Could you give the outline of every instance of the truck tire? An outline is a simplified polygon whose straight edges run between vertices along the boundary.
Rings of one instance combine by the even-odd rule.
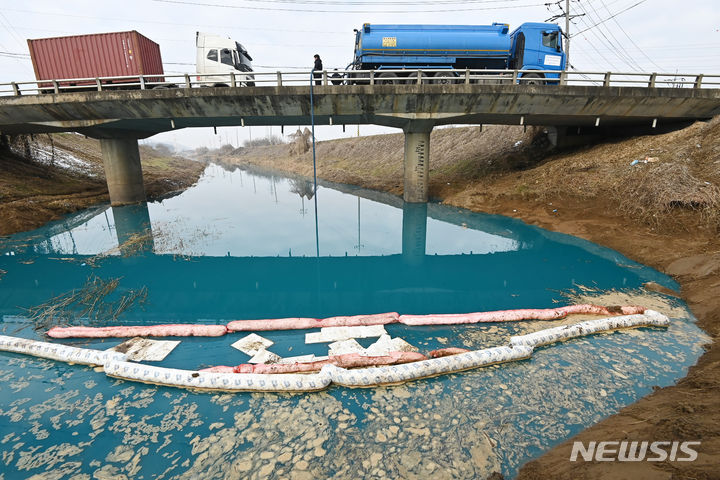
[[[347,80],[347,84],[352,85],[369,85],[369,73],[358,73],[352,72],[348,74]]]
[[[375,80],[375,84],[384,85],[392,85],[400,83],[400,79],[396,74],[388,72],[383,72],[378,74]]]
[[[453,84],[457,82],[457,78],[455,74],[451,72],[438,72],[433,75],[432,84]]]
[[[544,79],[541,74],[531,73],[523,74],[520,79],[520,83],[526,85],[543,85],[546,83]]]
[[[403,83],[410,85],[417,85],[417,72],[411,72],[408,76]],[[432,82],[431,78],[431,74],[425,72],[421,72],[421,84],[428,84]]]

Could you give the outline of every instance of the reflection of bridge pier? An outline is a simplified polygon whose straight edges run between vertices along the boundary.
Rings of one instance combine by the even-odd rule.
[[[426,249],[427,219],[427,203],[403,203],[402,249],[402,255],[403,259],[407,265],[421,265],[425,259]]]
[[[142,252],[152,252],[154,248],[154,241],[152,233],[151,223],[147,203],[144,202],[136,205],[113,206],[112,209],[118,243],[120,250],[123,255],[127,255]]]

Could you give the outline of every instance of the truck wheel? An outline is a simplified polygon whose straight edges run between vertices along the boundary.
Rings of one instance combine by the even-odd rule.
[[[412,72],[414,73],[410,73],[403,83],[410,85],[417,85],[417,72]],[[421,72],[421,84],[427,84],[432,83],[430,79],[431,75],[425,72]]]
[[[455,75],[451,72],[438,72],[434,74],[432,82],[434,84],[453,84],[457,82]]]
[[[381,85],[392,85],[400,83],[400,81],[397,75],[393,73],[387,72],[383,72],[376,76],[375,83]]]
[[[363,74],[352,72],[348,76],[347,84],[352,85],[369,85],[369,73],[361,73]]]
[[[526,85],[544,85],[545,81],[541,75],[533,73],[525,74],[520,78],[520,83]]]

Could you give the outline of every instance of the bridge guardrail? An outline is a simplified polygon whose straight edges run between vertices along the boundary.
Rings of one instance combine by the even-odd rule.
[[[481,85],[518,83],[576,85],[609,87],[614,86],[645,88],[674,88],[699,89],[720,88],[720,74],[696,74],[620,72],[540,71],[474,69],[452,70],[448,69],[390,70],[335,70],[316,72],[313,81],[323,86],[342,85],[365,85],[472,84]],[[138,76],[55,79],[4,83],[0,84],[0,96],[10,96],[52,94],[80,91],[95,91],[141,89],[198,88],[222,86],[231,87],[253,86],[257,87],[308,86],[312,72],[277,72],[254,72],[250,75],[237,73],[200,75],[196,74],[154,74]]]

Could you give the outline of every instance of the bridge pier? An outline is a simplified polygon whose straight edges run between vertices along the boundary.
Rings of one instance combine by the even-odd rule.
[[[110,139],[100,139],[102,156],[111,204],[115,206],[139,203],[146,200],[139,152],[138,141],[134,138],[114,138]]]
[[[404,152],[404,186],[403,197],[405,202],[412,203],[424,203],[428,201],[428,180],[430,153],[430,136],[433,126],[431,123],[421,122],[411,122],[408,126],[404,128],[405,137]]]

